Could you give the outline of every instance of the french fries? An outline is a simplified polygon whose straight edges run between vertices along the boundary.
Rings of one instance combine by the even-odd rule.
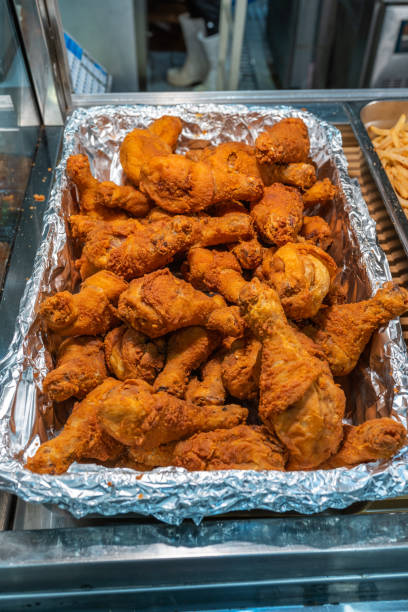
[[[408,216],[408,125],[405,114],[401,114],[397,122],[393,127],[388,129],[369,126],[369,131],[373,144],[406,215]]]

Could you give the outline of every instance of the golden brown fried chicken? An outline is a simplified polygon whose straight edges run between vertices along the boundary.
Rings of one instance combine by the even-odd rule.
[[[146,129],[136,129],[127,134],[120,148],[120,161],[125,173],[134,185],[138,186],[140,180],[141,166],[153,157],[171,154],[175,146],[182,127],[181,121],[176,117],[164,116],[154,122]]]
[[[242,272],[238,262],[232,253],[228,252],[223,252],[201,248],[192,248],[188,254],[188,262],[189,266],[188,279],[194,287],[201,290],[220,293],[228,302],[239,303],[239,293],[246,282],[242,275]]]
[[[107,376],[103,347],[103,343],[100,339],[89,336],[84,336],[77,338],[69,338],[62,343],[58,350],[56,368],[48,373],[43,382],[43,389],[53,401],[61,402],[71,397],[82,399],[93,389],[102,383]]]
[[[296,241],[297,236],[302,226],[303,212],[303,203],[302,198],[298,190],[292,187],[286,186],[280,183],[275,183],[270,186],[265,188],[263,198],[258,202],[251,206],[251,215],[254,219],[255,225],[262,239],[268,243],[282,246],[288,242]]]
[[[105,338],[104,343],[106,362],[109,369],[119,380],[125,380],[131,378],[140,378],[152,385],[157,375],[164,368],[166,344],[164,339],[160,338],[153,340],[132,329],[124,325],[114,329],[107,334]]]
[[[69,223],[72,237],[81,244],[83,244],[93,232],[101,230],[116,236],[126,237],[138,230],[143,228],[143,226],[139,220],[132,218],[122,218],[105,221],[81,214],[69,216]]]
[[[312,186],[303,193],[303,200],[305,208],[313,206],[317,204],[325,204],[334,199],[336,195],[337,191],[336,187],[331,183],[330,179],[326,178],[318,181]]]
[[[124,447],[101,429],[97,415],[101,399],[108,391],[120,386],[120,382],[108,377],[103,383],[90,392],[82,402],[76,404],[63,429],[57,437],[42,444],[37,451],[35,455],[27,460],[26,467],[33,472],[55,474],[60,474],[66,471],[71,464],[76,461],[83,462],[89,462],[93,460],[104,461],[114,461],[123,453]]]
[[[330,227],[324,219],[318,216],[303,216],[303,225],[299,235],[308,241],[313,243],[320,248],[326,251],[333,242],[333,236]]]
[[[223,170],[227,172],[236,172],[259,178],[261,178],[255,155],[255,151],[254,147],[242,142],[224,142],[215,147],[207,147],[203,149],[200,157],[200,161],[206,162],[214,168]]]
[[[287,317],[295,320],[299,320],[314,317],[321,307],[323,301],[329,291],[332,280],[337,276],[337,266],[333,259],[324,251],[313,244],[307,243],[287,243],[275,252],[266,252],[261,267],[256,271],[259,278],[276,289]]]
[[[97,269],[106,268],[123,278],[130,280],[144,275],[170,263],[177,254],[189,248],[194,242],[196,235],[196,220],[188,217],[177,216],[165,223],[159,221],[150,224],[124,238],[110,233],[100,231],[90,234],[83,250],[83,256]]]
[[[192,326],[175,331],[170,337],[168,341],[167,354],[167,359],[164,368],[157,378],[153,387],[154,391],[164,391],[183,399],[191,372],[199,367],[219,345],[221,338],[214,332],[209,331],[202,327],[198,326]]]
[[[170,212],[177,213],[194,213],[209,207],[217,201],[228,200],[238,200],[253,201],[257,200],[262,196],[263,188],[261,179],[236,172],[228,172],[203,162],[194,162],[181,155],[157,156],[147,160],[142,168],[140,176],[140,188],[145,193],[159,206]]]
[[[307,126],[300,118],[286,118],[268,128],[257,137],[255,145],[257,160],[261,163],[295,163],[306,162],[308,158],[310,145]]]
[[[195,242],[195,246],[211,246],[234,243],[238,241],[251,239],[254,235],[253,220],[247,212],[228,212],[218,217],[202,216],[197,221],[197,230]]]
[[[118,467],[126,467],[142,471],[149,471],[158,467],[164,467],[174,465],[174,450],[177,442],[169,442],[171,443],[161,445],[155,448],[147,450],[141,447],[128,447],[126,457],[119,462]]]
[[[356,426],[344,425],[344,438],[338,452],[321,465],[319,469],[331,469],[341,467],[351,468],[361,463],[373,462],[380,460],[387,460],[394,456],[406,444],[407,438],[407,433],[405,428],[401,423],[390,418],[385,417],[367,421],[360,425]]]
[[[288,323],[278,296],[275,290],[265,285],[260,283],[258,279],[254,279],[241,290],[240,301],[245,320],[258,340],[262,342],[262,353],[261,362],[259,415],[269,430],[273,432],[273,417],[301,399],[308,389],[322,372],[322,364],[319,359],[309,354],[298,337],[296,332]]]
[[[177,142],[182,129],[182,122],[180,118],[176,116],[164,115],[151,123],[147,129],[151,133],[160,138],[169,145],[172,151],[176,148]]]
[[[102,428],[110,435],[123,444],[133,447],[142,447],[148,450],[159,446],[194,434],[199,431],[210,431],[221,427],[229,428],[244,422],[247,416],[247,410],[240,406],[197,406],[164,392],[154,393],[148,384],[139,379],[125,381],[106,394],[99,404],[99,416]]]
[[[392,282],[388,282],[370,299],[356,303],[334,305],[320,311],[314,319],[314,325],[308,333],[324,353],[332,371],[335,376],[342,376],[348,374],[354,369],[361,354],[374,331],[386,324],[393,318],[402,314],[408,310],[408,291]]]
[[[266,249],[262,246],[256,237],[249,240],[243,240],[230,247],[230,250],[234,255],[238,261],[242,269],[249,270],[255,270],[262,262],[264,253]]]
[[[344,393],[340,387],[334,383],[329,367],[326,362],[322,362],[323,371],[306,391],[300,399],[285,410],[272,416],[272,422],[276,435],[288,450],[289,454],[289,461],[287,465],[287,470],[314,469],[337,451],[343,435],[343,429],[342,420],[344,416],[346,400]]]
[[[59,292],[45,300],[40,307],[39,315],[48,329],[62,336],[103,335],[117,323],[116,305],[120,295],[127,287],[127,283],[113,273],[106,271],[102,271],[95,274],[82,283],[79,293],[73,294],[67,291]]]
[[[220,429],[206,433],[199,433],[184,441],[177,443],[173,452],[174,464],[191,471],[202,470],[250,469],[255,470],[276,470],[283,471],[286,459],[286,452],[276,438],[262,427],[242,425],[229,429]]]
[[[200,325],[219,332],[224,335],[239,336],[243,330],[243,322],[236,307],[226,307],[224,300],[220,296],[210,297],[201,292],[194,289],[191,284],[177,278],[170,273],[168,269],[162,269],[130,282],[128,290],[121,295],[118,308],[120,317],[133,328],[153,338],[181,328],[193,325]]]
[[[136,216],[142,216],[146,215],[150,207],[150,205],[145,195],[140,192],[133,187],[127,186],[120,186],[110,181],[101,182],[94,178],[91,173],[89,161],[86,155],[79,154],[70,156],[67,161],[66,169],[68,177],[74,182],[78,189],[79,193],[79,201],[81,212],[89,216],[97,219],[108,220],[118,218],[126,219],[126,215],[119,210],[121,209],[125,210]]]
[[[224,404],[226,395],[224,386],[222,380],[222,355],[219,353],[214,356],[201,367],[201,380],[196,377],[192,378],[189,383],[184,398],[194,404],[201,405],[220,405]]]
[[[316,173],[315,168],[312,164],[306,163],[291,163],[287,164],[260,164],[261,177],[265,185],[268,186],[276,182],[296,187],[303,190],[311,187],[316,181]]]
[[[262,347],[261,342],[248,333],[245,337],[236,339],[226,351],[222,364],[222,379],[225,387],[230,395],[240,400],[256,400],[259,393],[259,388],[261,365],[261,351]]]

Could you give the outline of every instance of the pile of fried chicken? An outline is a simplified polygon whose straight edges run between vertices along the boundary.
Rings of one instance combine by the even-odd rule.
[[[163,116],[145,129],[133,129],[120,145],[120,159],[126,178],[126,185],[94,179],[86,155],[72,155],[65,168],[80,211],[69,218],[70,235],[82,255],[75,263],[83,281],[77,293],[62,291],[45,299],[38,311],[44,333],[55,349],[55,367],[44,379],[43,390],[53,402],[78,399],[61,433],[40,446],[25,466],[36,473],[63,474],[73,461],[144,470],[173,465],[191,470],[249,469],[256,470],[306,470],[345,467],[392,457],[404,446],[407,434],[402,424],[392,418],[378,418],[356,426],[343,425],[346,400],[339,382],[352,371],[374,331],[408,309],[408,292],[390,281],[369,300],[345,304],[346,289],[341,285],[338,265],[327,252],[334,238],[328,223],[320,216],[336,196],[336,188],[327,177],[318,181],[315,165],[309,156],[309,135],[305,123],[299,118],[285,118],[259,134],[254,145],[228,141],[213,147],[208,141],[192,140],[187,154],[174,153],[183,125],[178,117]]]

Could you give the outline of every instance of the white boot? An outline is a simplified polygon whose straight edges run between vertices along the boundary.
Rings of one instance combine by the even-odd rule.
[[[196,87],[195,90],[206,90],[213,91],[217,89],[218,58],[219,44],[219,34],[215,34],[207,37],[200,32],[198,38],[205,52],[209,66],[207,76],[204,82]]]
[[[187,12],[179,16],[179,20],[182,31],[187,53],[186,60],[182,68],[170,68],[167,72],[167,80],[172,86],[183,87],[189,86],[203,81],[208,71],[208,64],[202,44],[198,41],[198,34],[205,35],[205,21],[201,18],[191,18]]]

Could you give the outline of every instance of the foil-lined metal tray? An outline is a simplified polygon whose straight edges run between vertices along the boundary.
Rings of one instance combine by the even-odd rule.
[[[74,289],[78,279],[73,265],[74,254],[66,236],[66,217],[76,210],[75,195],[64,174],[68,155],[81,152],[88,154],[95,177],[121,182],[123,177],[118,154],[120,143],[129,130],[147,125],[162,114],[176,114],[184,120],[178,152],[184,152],[191,138],[207,139],[216,144],[228,140],[240,140],[251,144],[263,128],[287,116],[301,117],[308,126],[311,143],[311,156],[317,164],[320,178],[328,177],[341,188],[339,195],[324,214],[336,237],[329,252],[343,269],[343,280],[348,283],[349,302],[366,298],[391,277],[386,257],[377,242],[374,222],[370,217],[357,182],[349,178],[339,130],[306,112],[283,106],[267,107],[210,105],[147,106],[106,106],[75,110],[66,125],[62,158],[56,172],[55,182],[44,219],[43,238],[18,313],[15,333],[8,352],[0,364],[0,486],[30,502],[53,503],[68,510],[78,518],[94,512],[108,516],[131,512],[154,516],[175,525],[188,517],[198,523],[203,517],[235,510],[265,509],[280,512],[293,510],[304,513],[318,512],[328,508],[343,508],[357,501],[380,499],[408,493],[408,447],[404,448],[392,461],[326,471],[296,472],[248,471],[189,472],[180,468],[160,468],[143,474],[129,469],[112,469],[97,465],[73,464],[66,474],[57,476],[34,474],[23,468],[26,457],[33,455],[41,441],[54,434],[54,425],[59,419],[41,391],[41,382],[53,363],[44,343],[36,315],[39,305],[46,295],[62,289]],[[354,371],[346,380],[347,418],[355,424],[376,416],[393,416],[406,424],[406,410],[408,403],[408,360],[399,322],[395,320],[374,335]]]

